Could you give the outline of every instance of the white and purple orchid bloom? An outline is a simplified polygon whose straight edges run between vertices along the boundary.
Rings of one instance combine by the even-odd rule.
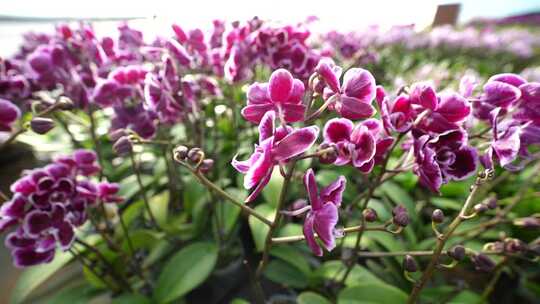
[[[457,129],[434,135],[415,135],[413,150],[414,149],[415,162],[414,171],[419,177],[420,183],[434,192],[438,193],[442,184],[446,184],[451,180],[462,180],[472,175],[476,171],[478,159],[477,150],[467,145],[467,135],[465,131],[461,129]]]
[[[304,95],[305,88],[303,83],[298,79],[294,79],[290,72],[284,69],[279,69],[273,72],[268,83],[254,83],[249,87],[247,95],[247,106],[242,109],[241,113],[245,119],[253,123],[259,123],[267,112],[274,110],[282,122],[289,123],[303,121],[306,107],[302,103],[302,99]]]
[[[284,213],[290,215],[298,215],[307,212],[303,227],[303,233],[307,243],[314,254],[318,256],[322,256],[323,252],[316,240],[316,234],[320,240],[322,245],[327,251],[331,251],[335,246],[335,236],[340,234],[335,229],[339,217],[338,208],[341,206],[342,196],[346,186],[346,180],[344,176],[339,177],[329,185],[319,191],[313,170],[309,168],[304,177],[304,183],[308,195],[309,205],[294,211]]]
[[[323,129],[324,143],[336,145],[338,153],[337,158],[333,164],[340,166],[351,164],[364,173],[369,173],[373,168],[376,163],[380,162],[394,141],[393,137],[385,136],[382,131],[382,125],[377,119],[368,119],[360,123],[355,126],[352,121],[345,118],[335,118],[328,121]]]
[[[492,128],[492,141],[490,146],[481,158],[482,164],[487,168],[494,168],[493,160],[497,160],[501,167],[511,171],[517,171],[523,169],[524,165],[532,156],[528,148],[533,145],[540,145],[540,125],[535,124],[533,120],[523,121],[513,118],[504,118],[500,121],[502,108],[496,108],[490,112],[490,121]]]
[[[2,98],[0,98],[0,132],[9,132],[12,130],[12,126],[21,115],[19,108],[14,104],[12,102]]]
[[[69,249],[75,237],[75,228],[84,224],[87,218],[87,209],[95,205],[99,201],[103,203],[119,203],[123,199],[117,195],[119,189],[118,185],[105,182],[95,183],[84,177],[97,173],[100,169],[96,162],[96,156],[93,151],[83,150],[78,150],[71,156],[60,157],[47,166],[29,171],[11,186],[11,190],[14,194],[10,201],[4,203],[0,209],[0,233],[12,228],[16,229],[7,235],[6,244],[11,250],[15,267],[25,267],[49,262],[54,258],[56,247],[64,251]]]
[[[465,121],[469,116],[471,112],[471,106],[468,100],[459,94],[450,92],[437,94],[433,86],[425,82],[412,84],[410,95],[401,94],[392,100],[380,88],[377,101],[381,110],[381,116],[385,129],[388,134],[395,132],[404,133],[410,130],[413,124],[421,114],[427,112],[425,116],[419,121],[415,127],[421,129],[426,132],[441,133],[459,128],[461,123]]]
[[[515,171],[523,168],[523,162],[515,162],[519,158],[526,160],[532,156],[527,147],[540,144],[540,137],[537,133],[540,129],[540,83],[527,81],[519,75],[507,73],[495,75],[488,80],[480,98],[474,101],[474,117],[488,121],[492,128],[492,143],[481,158],[483,165],[488,168],[493,168],[493,161],[497,160],[500,165],[506,169]]]
[[[483,88],[483,93],[478,100],[474,100],[473,104],[474,108],[474,116],[480,119],[486,120],[490,120],[491,118],[490,112],[496,108],[502,108],[502,115],[519,101],[521,97],[521,93],[520,86],[526,83],[526,80],[520,76],[515,74],[506,73],[492,76],[486,83]]]
[[[523,84],[519,87],[521,94],[521,100],[518,106],[518,111],[512,116],[516,119],[527,122],[529,121],[535,125],[540,126],[540,82],[531,82]]]
[[[342,117],[353,120],[365,119],[374,115],[376,111],[371,104],[376,95],[376,88],[375,79],[369,71],[359,68],[352,68],[346,71],[341,85],[339,80],[342,73],[341,67],[335,65],[331,59],[326,58],[320,60],[315,70],[325,85],[322,90],[323,98],[328,104],[329,108],[334,110]],[[321,90],[320,84],[318,90]]]
[[[244,187],[247,189],[255,188],[245,201],[250,202],[254,200],[270,180],[275,165],[286,163],[290,159],[300,155],[309,149],[315,142],[318,136],[319,130],[316,126],[305,127],[296,130],[288,126],[275,127],[276,112],[272,111],[268,111],[262,118],[259,125],[259,143],[255,145],[255,151],[246,161],[238,161],[236,157],[232,160],[232,164],[235,169],[241,173],[245,174],[244,181]]]

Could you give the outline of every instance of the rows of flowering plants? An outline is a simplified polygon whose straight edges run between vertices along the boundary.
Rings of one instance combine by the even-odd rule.
[[[538,64],[538,37],[523,30],[438,29],[415,34],[406,26],[383,32],[311,34],[306,24],[281,25],[255,19],[243,22],[214,21],[210,31],[183,28],[175,23],[162,36],[144,37],[142,32],[126,24],[119,25],[117,35],[98,36],[90,25],[58,25],[52,34],[28,33],[18,53],[0,62],[0,124],[2,156],[24,155],[29,143],[41,162],[24,170],[1,193],[0,228],[15,267],[25,268],[11,297],[13,303],[49,301],[55,303],[98,301],[117,303],[433,303],[533,302],[538,299],[539,253],[540,83],[519,74],[526,66],[532,71]],[[433,66],[433,74],[418,69]],[[487,49],[491,57],[477,54]]]

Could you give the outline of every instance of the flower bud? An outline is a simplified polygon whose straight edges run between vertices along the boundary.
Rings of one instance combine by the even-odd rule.
[[[204,159],[201,164],[199,168],[199,169],[202,173],[206,173],[210,171],[212,168],[214,164],[214,160],[212,159]]]
[[[45,134],[55,127],[55,124],[53,120],[49,118],[39,117],[34,117],[30,122],[30,127],[35,133],[40,134]]]
[[[127,136],[128,134],[125,129],[118,129],[111,131],[108,136],[110,140],[115,141],[116,141],[123,136]]]
[[[457,261],[461,261],[465,258],[466,254],[466,252],[465,248],[461,245],[457,245],[447,251],[448,256]]]
[[[335,162],[337,158],[338,154],[335,145],[333,145],[326,143],[324,143],[319,146],[319,161],[324,164],[331,164]],[[324,152],[321,151],[324,150]]]
[[[112,147],[116,154],[120,156],[124,156],[131,153],[133,148],[133,146],[131,140],[127,137],[129,136],[121,136],[115,143]]]
[[[72,100],[71,99],[64,96],[61,96],[58,101],[58,109],[66,111],[72,110],[74,108],[74,104]]]
[[[511,239],[506,239],[504,243],[504,248],[506,252],[513,253],[518,253],[526,251],[528,248],[527,244],[522,241],[518,239],[510,238]]]
[[[527,217],[523,218],[515,219],[513,223],[514,225],[522,227],[528,229],[536,229],[540,228],[540,219],[535,217]]]
[[[489,198],[488,198],[485,203],[488,208],[493,210],[497,208],[497,198],[493,196]]]
[[[434,223],[438,223],[439,224],[443,222],[444,220],[444,214],[442,210],[441,209],[437,209],[433,211],[431,218]]]
[[[473,208],[476,213],[481,213],[487,211],[488,209],[487,205],[481,203],[474,205],[474,207]]]
[[[392,210],[393,218],[393,223],[398,226],[402,227],[406,227],[409,223],[409,219],[406,208],[402,205],[398,205]]]
[[[188,154],[189,150],[189,148],[185,146],[181,145],[177,147],[176,147],[173,152],[175,160],[176,159],[181,160],[185,160]]]
[[[416,272],[418,269],[417,263],[411,255],[405,255],[404,259],[403,260],[403,269],[408,272]]]
[[[496,265],[494,261],[486,255],[482,254],[476,254],[472,256],[472,260],[477,270],[483,271],[486,272],[490,272],[494,269]]]
[[[407,226],[409,222],[409,218],[407,214],[405,213],[400,213],[393,217],[393,221],[395,225],[403,227],[405,227]]]
[[[368,208],[363,210],[363,215],[364,219],[368,222],[375,222],[378,218],[378,216],[375,210],[371,208]]]
[[[203,153],[201,149],[196,147],[188,151],[187,158],[194,163],[198,163],[202,159],[203,155]]]

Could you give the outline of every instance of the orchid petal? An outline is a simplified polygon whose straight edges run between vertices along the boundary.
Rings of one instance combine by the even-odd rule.
[[[288,100],[292,92],[293,88],[293,84],[294,80],[290,72],[284,69],[278,69],[272,73],[268,86],[270,99],[274,102],[284,102]]]
[[[322,204],[319,198],[318,188],[313,170],[310,168],[305,174],[303,179],[305,188],[306,188],[309,200],[312,207],[314,211],[319,210],[322,206]]]
[[[309,149],[313,145],[317,138],[319,131],[318,127],[314,126],[299,129],[292,132],[286,136],[276,144],[273,150],[275,160],[279,161],[283,161],[293,157],[301,154]]]
[[[333,118],[328,121],[325,125],[323,131],[323,135],[325,142],[337,143],[338,142],[350,139],[350,136],[354,127],[353,123],[349,120],[345,118]]]
[[[325,248],[329,251],[335,248],[335,241],[334,230],[336,225],[338,221],[338,213],[337,206],[330,202],[328,202],[323,205],[321,209],[315,212],[314,229],[317,233]]]
[[[308,245],[312,251],[316,256],[322,256],[323,253],[322,250],[317,243],[314,233],[314,226],[315,216],[313,212],[309,212],[304,220],[303,231],[304,236]]]

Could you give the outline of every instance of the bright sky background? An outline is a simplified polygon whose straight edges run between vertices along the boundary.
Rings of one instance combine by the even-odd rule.
[[[209,28],[213,19],[224,19],[228,21],[248,19],[256,15],[262,18],[293,23],[305,20],[309,16],[318,16],[320,20],[315,29],[326,30],[330,29],[351,30],[374,24],[385,26],[409,24],[415,23],[419,29],[431,24],[438,4],[462,2],[460,21],[464,22],[478,16],[489,17],[500,17],[523,12],[540,11],[540,0],[440,0],[436,1],[422,0],[213,0],[95,0],[0,0],[0,15],[35,17],[72,17],[76,18],[107,17],[147,17],[147,20],[135,22],[134,27],[144,30],[150,38],[157,33],[163,34],[170,30],[169,24],[174,21],[186,28],[198,27]],[[45,23],[0,23],[0,56],[6,56],[15,52],[22,33],[32,30],[37,31],[51,31],[52,25]],[[111,31],[116,23],[103,22],[94,26],[100,35],[100,28],[106,32]]]
[[[322,22],[332,24],[339,27],[355,27],[359,25],[372,24],[376,23],[386,25],[391,24],[422,23],[431,21],[437,4],[458,2],[462,3],[461,20],[467,20],[478,15],[487,16],[502,16],[534,9],[540,9],[540,0],[461,0],[451,1],[405,0],[269,0],[262,1],[258,0],[146,0],[119,1],[110,0],[0,0],[0,14],[6,15],[60,17],[64,16],[75,17],[132,17],[136,16],[145,17],[155,16],[167,18],[174,18],[184,24],[198,24],[215,18],[240,19],[246,19],[256,15],[266,18],[290,21],[295,20],[301,20],[310,15],[320,16]]]

